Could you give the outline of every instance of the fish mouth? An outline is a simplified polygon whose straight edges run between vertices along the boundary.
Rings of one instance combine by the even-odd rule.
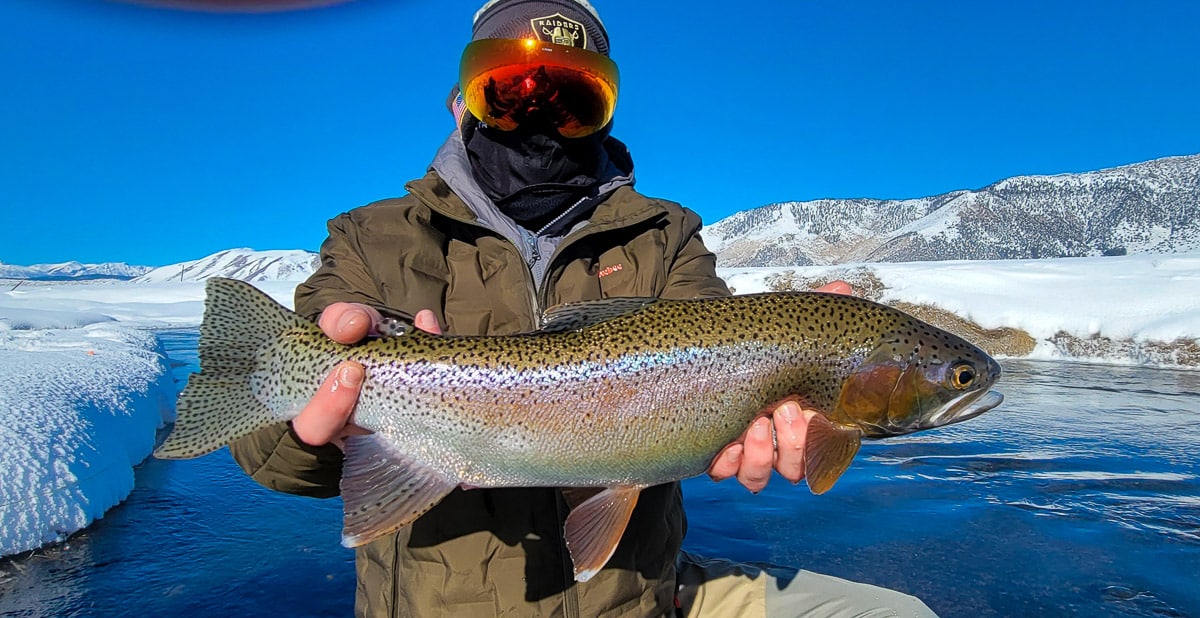
[[[990,391],[981,391],[948,402],[928,417],[922,425],[924,429],[943,426],[960,422],[974,418],[998,406],[1005,399],[1002,393]]]

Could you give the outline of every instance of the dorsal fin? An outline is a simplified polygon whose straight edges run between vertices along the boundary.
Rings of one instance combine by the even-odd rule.
[[[616,297],[599,300],[574,302],[557,305],[544,311],[542,317],[542,325],[538,332],[564,332],[580,330],[619,316],[635,312],[657,302],[658,298],[648,297]]]

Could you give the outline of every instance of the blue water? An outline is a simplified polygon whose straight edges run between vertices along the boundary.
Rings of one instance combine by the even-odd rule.
[[[967,423],[909,437],[868,444],[833,491],[818,497],[777,477],[761,495],[751,495],[733,481],[715,484],[703,477],[684,482],[690,525],[686,547],[702,554],[782,564],[903,590],[921,597],[942,616],[1200,616],[1200,372],[1007,361],[1001,389],[1008,399],[1001,407]],[[351,614],[354,589],[353,553],[339,546],[340,501],[296,498],[264,490],[244,476],[224,451],[197,460],[144,462],[129,500],[68,542],[0,561],[0,616],[342,616]],[[197,367],[194,330],[161,334],[180,382]]]

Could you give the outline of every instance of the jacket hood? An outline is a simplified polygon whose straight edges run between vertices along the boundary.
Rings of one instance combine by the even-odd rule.
[[[522,227],[500,211],[474,179],[460,131],[455,129],[439,149],[430,166],[462,200],[482,224],[511,238],[521,238]],[[568,209],[563,216],[553,221],[541,230],[529,230],[539,235],[548,234],[561,235],[571,228],[599,202],[618,188],[634,185],[633,163],[627,147],[622,142],[610,136],[603,142],[609,161],[608,166],[602,173],[594,191]]]

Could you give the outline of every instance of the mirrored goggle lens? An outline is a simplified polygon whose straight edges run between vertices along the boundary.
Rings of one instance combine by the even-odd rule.
[[[613,118],[617,96],[619,75],[615,63],[601,54],[576,48],[533,40],[483,39],[470,43],[464,52],[460,68],[460,85],[467,108],[477,118],[490,126],[509,131],[525,126],[551,126],[565,137],[582,137],[600,130]]]

